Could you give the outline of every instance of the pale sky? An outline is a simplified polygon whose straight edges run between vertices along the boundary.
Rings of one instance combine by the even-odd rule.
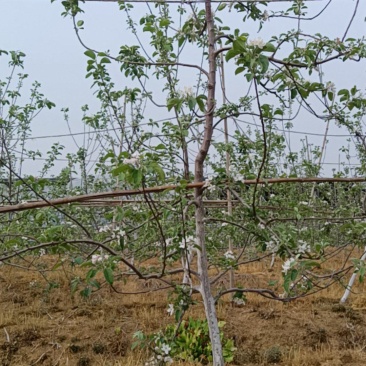
[[[33,122],[32,136],[44,136],[70,133],[59,109],[66,107],[70,108],[70,120],[72,132],[83,132],[80,107],[87,103],[95,112],[98,105],[90,88],[91,79],[85,79],[86,58],[82,47],[75,36],[71,19],[61,17],[62,7],[59,0],[51,5],[50,0],[0,0],[0,49],[9,50],[22,50],[26,55],[24,72],[31,75],[23,91],[24,96],[28,92],[31,81],[38,80],[42,85],[41,90],[47,98],[56,103],[56,107],[52,112],[45,111]],[[103,3],[93,2],[80,5],[85,9],[85,14],[81,18],[86,22],[82,36],[87,44],[100,51],[110,50],[112,54],[117,54],[119,47],[123,44],[135,42],[127,28],[126,24],[119,11],[117,3]],[[308,33],[321,33],[332,38],[342,37],[354,10],[355,0],[333,0],[323,17],[308,23],[303,23],[302,29]],[[366,84],[366,62],[359,63],[336,63],[328,70],[327,77],[332,77],[339,88],[350,87],[355,84],[364,89]],[[60,138],[33,139],[28,146],[45,152],[53,142],[59,142],[67,147],[65,151],[75,151],[75,145],[70,137]],[[260,36],[264,39],[282,31],[296,28],[296,21],[271,19]],[[349,32],[349,36],[360,38],[365,34],[366,1],[361,1],[357,15]],[[294,130],[314,133],[323,133],[325,126],[320,120],[314,123],[303,114],[300,120],[294,124]],[[330,137],[325,161],[330,163],[338,161],[338,148],[347,144],[346,138]],[[251,34],[252,38],[256,37],[257,27],[249,22],[244,25],[238,16],[231,13],[224,19],[228,20],[232,29],[238,28]],[[231,88],[231,95],[243,94],[241,87],[241,79],[228,77],[227,83]],[[25,173],[35,175],[40,166],[40,162],[26,161]],[[316,14],[316,10],[327,4],[325,0],[308,3],[308,7],[315,10],[310,14]],[[6,75],[7,69],[4,57],[0,57],[0,79]],[[300,146],[299,139],[305,136],[301,134],[292,134],[292,147]],[[329,134],[343,134],[348,132],[332,125]],[[308,140],[318,145],[322,143],[322,137],[308,136]],[[134,4],[136,10],[145,12],[146,6],[142,4]],[[165,118],[169,115],[159,116],[152,114],[152,118]],[[275,3],[271,8],[284,6]],[[115,72],[116,82],[120,76]],[[75,137],[80,144],[83,139]],[[63,167],[61,162],[57,168]]]

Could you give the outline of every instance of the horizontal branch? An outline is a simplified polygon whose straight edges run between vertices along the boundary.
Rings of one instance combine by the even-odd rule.
[[[157,193],[172,190],[182,186],[176,185],[167,185],[163,186],[159,186],[142,189],[126,190],[117,190],[109,192],[103,192],[55,199],[51,199],[47,201],[34,201],[13,205],[0,206],[0,213],[14,212],[32,209],[62,205],[80,202],[84,202],[96,200],[104,198],[140,195],[148,193]],[[312,177],[308,178],[279,178],[259,179],[258,181],[255,179],[240,181],[246,185],[263,184],[299,183],[349,183],[366,182],[366,178],[325,178]],[[202,188],[206,183],[204,182],[188,183],[184,188],[189,189]]]
[[[157,193],[162,192],[168,190],[173,190],[180,186],[177,185],[169,185],[163,186],[152,187],[144,189],[126,190],[117,190],[108,192],[104,192],[88,194],[83,195],[60,198],[46,201],[33,201],[14,205],[0,206],[0,213],[14,212],[51,206],[55,206],[88,201],[95,199],[99,199],[103,198],[127,196],[140,195],[147,193]],[[187,185],[185,189],[191,189],[198,188],[202,187],[205,183],[201,182],[199,183],[192,183]]]

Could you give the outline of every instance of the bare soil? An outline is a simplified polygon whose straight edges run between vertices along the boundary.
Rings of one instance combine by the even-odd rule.
[[[45,272],[51,287],[40,273],[12,266],[1,266],[0,271],[0,365],[6,366],[39,365],[81,366],[98,365],[143,365],[148,357],[145,351],[137,349],[130,351],[134,332],[141,330],[147,333],[157,331],[175,320],[167,315],[167,290],[155,291],[159,286],[157,282],[143,283],[121,281],[120,289],[126,292],[144,291],[138,295],[118,294],[106,285],[85,300],[77,293],[72,297],[70,290],[70,274],[63,267],[51,272]],[[363,285],[359,283],[347,306],[338,305],[343,290],[340,286],[331,288],[311,297],[285,304],[268,300],[251,294],[245,306],[233,306],[226,298],[218,303],[218,317],[226,322],[224,332],[226,336],[234,338],[237,349],[234,365],[298,365],[321,366],[366,365],[366,295],[362,295]],[[239,277],[244,285],[259,286],[267,280],[280,275],[280,270],[268,272],[262,264],[249,267]],[[187,316],[203,317],[202,306],[200,302],[192,308]]]

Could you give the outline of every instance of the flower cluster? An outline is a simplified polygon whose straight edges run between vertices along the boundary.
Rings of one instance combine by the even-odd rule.
[[[123,160],[123,164],[128,164],[134,166],[135,168],[139,166],[140,162],[140,157],[141,157],[139,153],[137,151],[130,156],[132,157],[127,159],[127,158]]]
[[[172,304],[168,304],[167,314],[168,313],[171,317],[174,313],[175,309],[174,310],[174,305]]]
[[[293,258],[289,258],[291,259],[286,260],[282,266],[282,272],[286,275],[289,270],[295,266],[297,262],[296,259],[296,258],[291,257]]]
[[[336,93],[336,87],[334,83],[332,82],[327,82],[326,87],[326,91],[329,92]]]
[[[194,245],[196,245],[196,239],[192,236],[187,236],[185,239],[183,238],[179,246],[180,250],[181,249],[187,250],[188,253],[191,253],[194,248]]]
[[[234,297],[233,300],[233,302],[237,305],[241,306],[246,304],[245,300],[242,298],[238,297]]]
[[[99,228],[99,233],[106,232],[108,232],[112,230],[112,225],[107,225],[109,224],[105,225]]]
[[[251,40],[248,42],[249,46],[258,47],[256,48],[263,49],[266,43],[262,40],[264,39],[258,38],[254,38],[256,39]]]
[[[29,287],[32,288],[37,287],[38,286],[38,282],[35,280],[33,280],[29,282]]]
[[[125,231],[119,228],[115,229],[111,234],[111,236],[114,240],[115,239],[119,240],[120,238],[125,236],[126,235]]]
[[[170,350],[171,352],[171,347],[167,344],[163,343],[160,347],[156,346],[154,349],[156,353],[156,354],[149,359],[145,364],[145,366],[154,366],[159,365],[163,362],[166,364],[171,364],[173,361],[172,357],[169,356]]]
[[[271,251],[272,252],[276,252],[278,250],[279,244],[276,240],[270,240],[270,241],[266,243],[266,246],[267,250]]]
[[[189,98],[187,97],[193,96],[194,92],[193,93],[193,89],[192,87],[188,87],[186,86],[182,89],[184,90],[179,90],[179,95],[182,97]]]
[[[92,263],[92,264],[96,265],[94,264],[102,263],[102,262],[107,260],[109,259],[109,255],[104,254],[106,255],[100,254],[102,255],[97,254],[93,254],[91,259]]]
[[[230,175],[233,180],[236,181],[243,181],[245,178],[242,174],[238,173],[238,172],[235,167],[236,166],[230,165],[229,168]]]
[[[104,225],[106,226],[102,226],[99,230],[99,233],[103,233],[103,232],[107,233],[111,233],[111,238],[119,240],[122,237],[126,235],[126,232],[122,229],[119,227],[113,229],[113,225]]]
[[[235,256],[233,252],[230,250],[228,251],[224,254],[225,259],[230,260],[235,260]]]
[[[211,180],[209,178],[207,179],[206,179],[203,187],[206,188],[209,192],[214,191],[216,187],[212,184]]]
[[[302,240],[299,240],[298,243],[297,252],[300,254],[304,254],[310,250],[310,247],[308,243]]]

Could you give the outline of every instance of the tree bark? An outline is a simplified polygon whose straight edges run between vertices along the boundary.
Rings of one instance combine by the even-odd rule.
[[[197,252],[198,272],[200,276],[200,292],[203,300],[206,317],[208,324],[212,349],[213,363],[214,366],[224,366],[222,347],[215,306],[215,302],[211,291],[208,271],[207,254],[205,242],[205,234],[204,217],[205,213],[202,196],[203,188],[195,188],[195,194],[196,212],[195,210],[196,234],[197,244],[199,248]],[[208,41],[208,56],[209,68],[207,89],[208,87],[206,109],[205,126],[203,140],[195,160],[195,183],[204,181],[204,163],[210,147],[213,131],[213,123],[215,103],[216,70],[215,49],[215,34],[213,17],[210,0],[206,0],[205,4]]]

